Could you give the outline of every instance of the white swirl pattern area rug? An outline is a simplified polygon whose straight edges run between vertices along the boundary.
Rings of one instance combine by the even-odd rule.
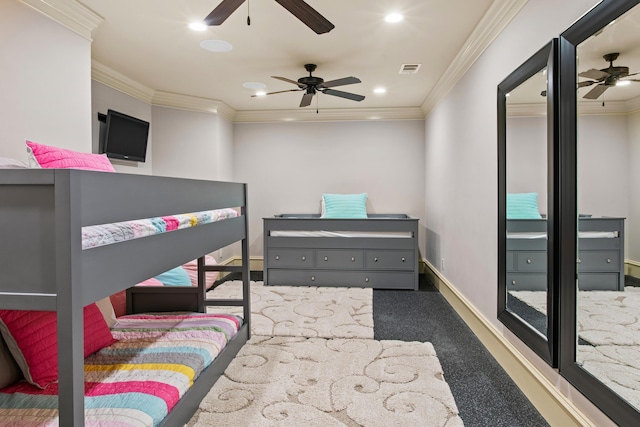
[[[251,282],[251,306],[252,338],[241,350],[202,402],[188,425],[192,427],[218,426],[223,427],[332,427],[381,426],[462,427],[463,423],[450,389],[443,376],[442,368],[431,343],[374,340],[372,289],[317,287],[264,286],[262,282]],[[240,282],[226,282],[206,294],[214,298],[240,298]],[[218,310],[209,306],[208,311]],[[229,307],[220,310],[229,312]]]
[[[316,426],[320,427],[355,426],[435,426],[458,427],[464,426],[433,347],[430,343],[391,341],[379,341],[368,339],[338,339],[254,336],[242,349],[203,401],[188,425],[192,427],[217,426],[274,426],[283,427]]]
[[[337,338],[366,338],[373,339],[372,289],[293,286],[264,286],[262,281],[250,282],[251,294],[251,329],[253,335],[272,336],[291,336]],[[241,298],[241,282],[230,281],[223,283],[207,293],[208,298]],[[210,307],[207,311],[211,312],[242,313],[241,309],[235,312],[227,308]]]

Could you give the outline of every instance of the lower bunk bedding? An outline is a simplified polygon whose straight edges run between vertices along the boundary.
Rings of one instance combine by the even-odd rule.
[[[204,313],[164,313],[130,315],[118,318],[117,322],[111,329],[115,343],[101,349],[85,359],[85,426],[159,426],[199,376],[216,358],[236,335],[242,326],[243,320],[239,316]],[[20,427],[43,426],[58,426],[57,381],[42,389],[23,380],[0,390],[0,425]]]

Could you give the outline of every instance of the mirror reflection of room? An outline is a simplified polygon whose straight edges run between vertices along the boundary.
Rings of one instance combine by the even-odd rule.
[[[635,407],[640,408],[640,274],[640,198],[634,196],[634,190],[640,179],[640,85],[640,7],[636,7],[586,40],[578,46],[577,133],[577,162],[578,250],[577,350],[576,362]]]
[[[507,299],[507,309],[529,324],[541,334],[546,336],[547,328],[546,306],[547,286],[547,150],[547,139],[546,68],[544,68],[508,94],[506,100],[506,172],[507,197],[506,204],[507,228],[507,272],[506,277]],[[536,305],[529,304],[530,300],[536,300]]]

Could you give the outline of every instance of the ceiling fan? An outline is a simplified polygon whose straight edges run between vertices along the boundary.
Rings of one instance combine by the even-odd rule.
[[[317,68],[316,64],[305,64],[305,69],[309,72],[309,76],[302,77],[295,81],[284,77],[274,76],[270,77],[297,85],[299,88],[267,93],[265,95],[296,91],[305,91],[301,100],[300,107],[305,107],[310,105],[314,95],[318,92],[360,102],[365,99],[365,96],[355,94],[347,92],[331,89],[333,87],[361,83],[361,80],[355,77],[347,77],[325,82],[323,78],[312,76],[312,72]],[[258,95],[252,95],[253,98]]]
[[[638,74],[638,73],[629,74],[629,67],[623,66],[614,66],[613,63],[618,57],[620,53],[608,53],[603,56],[604,60],[609,62],[609,67],[602,69],[592,69],[579,73],[580,77],[588,78],[593,80],[582,81],[578,83],[578,88],[594,85],[597,85],[583,96],[587,99],[596,99],[602,95],[607,89],[616,85],[620,81],[625,81],[640,82],[638,79],[624,79],[624,78]]]
[[[326,33],[332,30],[335,26],[314,9],[302,0],[274,0],[278,3],[318,34]],[[245,0],[223,0],[204,20],[205,24],[211,26],[221,25],[237,8],[245,2]],[[250,20],[248,16],[246,24],[250,25]]]

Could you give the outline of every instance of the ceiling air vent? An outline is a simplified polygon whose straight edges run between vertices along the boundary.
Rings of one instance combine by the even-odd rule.
[[[421,66],[423,64],[402,64],[400,69],[399,74],[416,74]]]

